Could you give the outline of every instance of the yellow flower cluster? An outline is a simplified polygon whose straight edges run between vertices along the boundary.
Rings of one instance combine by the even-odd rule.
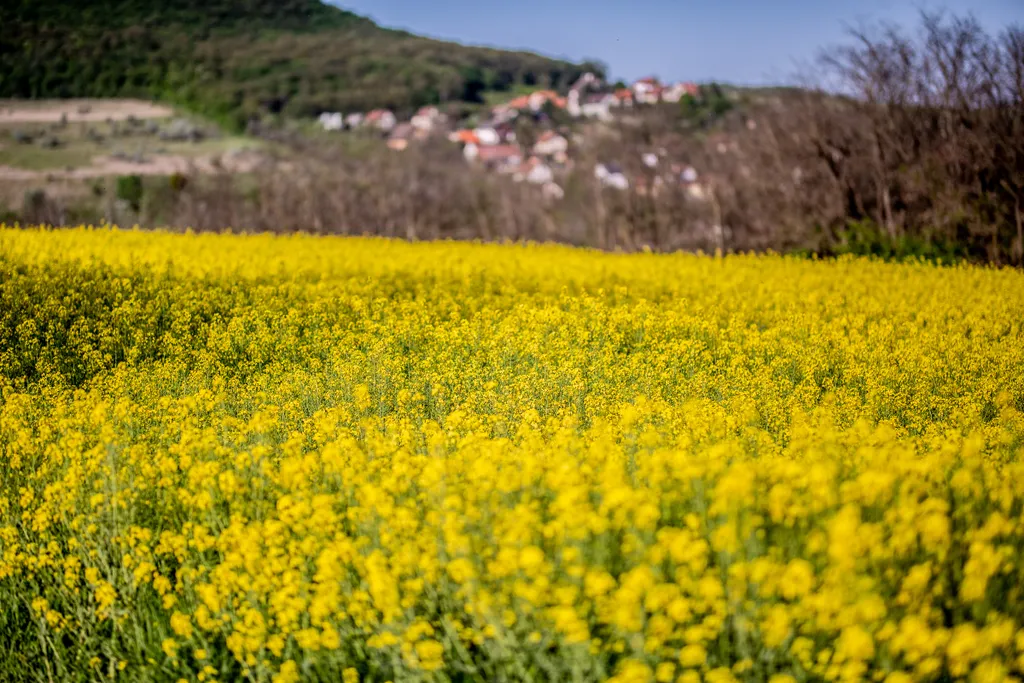
[[[828,262],[771,256],[615,255],[559,247],[405,243],[376,239],[172,234],[85,228],[61,231],[0,229],[0,592],[4,649],[0,678],[204,681],[608,681],[645,683],[995,681],[1024,679],[1024,276],[1010,270],[842,259]]]

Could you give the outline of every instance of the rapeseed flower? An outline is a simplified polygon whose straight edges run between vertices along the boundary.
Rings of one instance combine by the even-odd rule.
[[[887,263],[851,258],[822,262],[772,256],[608,255],[557,247],[403,243],[376,239],[170,234],[133,231],[0,229],[0,597],[27,610],[8,647],[12,661],[51,661],[55,680],[122,669],[137,680],[366,680],[597,680],[702,682],[1014,680],[1024,676],[1024,564],[1020,559],[1024,526],[1024,275],[1013,270]]]

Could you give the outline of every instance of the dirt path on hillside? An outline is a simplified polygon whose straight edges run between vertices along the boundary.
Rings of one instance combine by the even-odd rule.
[[[55,123],[60,121],[62,116],[66,114],[68,122],[96,122],[110,120],[122,121],[131,117],[142,119],[167,118],[173,116],[173,110],[165,106],[139,100],[76,100],[62,101],[20,101],[0,100],[0,124],[33,123]]]

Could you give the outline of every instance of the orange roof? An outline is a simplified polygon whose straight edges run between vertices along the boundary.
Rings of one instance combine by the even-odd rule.
[[[615,91],[615,96],[619,98],[628,98],[632,99],[633,95],[632,91],[629,89],[623,88],[625,89],[620,89]]]
[[[467,144],[479,144],[479,139],[473,130],[460,130],[457,134],[458,141]]]
[[[535,92],[533,95],[542,97],[544,100],[552,102],[556,106],[562,108],[566,106],[567,102],[565,98],[561,97],[555,91],[547,90]]]
[[[544,101],[550,101],[556,106],[560,108],[565,108],[568,104],[566,98],[560,97],[555,91],[549,90],[539,90],[527,95],[523,95],[515,98],[505,104],[495,108],[503,110],[508,108],[517,109],[523,109],[530,108],[532,100],[540,99]]]

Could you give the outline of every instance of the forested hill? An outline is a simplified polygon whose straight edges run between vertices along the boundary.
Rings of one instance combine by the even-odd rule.
[[[153,96],[186,106],[237,127],[250,116],[265,110],[293,115],[311,115],[323,110],[356,111],[382,106],[403,110],[427,104],[457,100],[476,101],[482,91],[507,89],[520,84],[559,87],[574,81],[584,70],[601,70],[600,65],[579,65],[534,54],[459,45],[379,27],[369,19],[314,0],[5,0],[0,6],[0,97],[56,97]]]

